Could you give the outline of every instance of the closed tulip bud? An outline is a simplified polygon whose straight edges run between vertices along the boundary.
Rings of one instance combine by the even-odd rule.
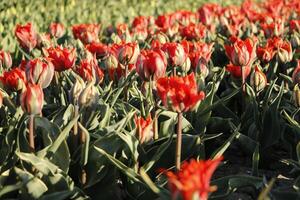
[[[52,46],[52,42],[50,36],[50,34],[46,33],[40,33],[42,34],[38,34],[37,39],[37,46],[38,48],[42,48],[43,47],[48,48]]]
[[[65,28],[63,24],[59,23],[51,23],[49,27],[50,34],[54,37],[59,38],[61,38],[65,33]]]
[[[40,114],[42,112],[44,97],[43,91],[41,87],[39,85],[29,83],[26,88],[22,93],[21,96],[21,104],[23,111],[29,114],[34,115]]]
[[[300,84],[300,60],[298,60],[297,63],[297,65],[293,72],[292,77],[293,83],[296,84]]]
[[[153,127],[152,123],[153,123],[150,115],[145,119],[142,117],[137,117],[135,114],[134,122],[135,120],[136,128],[136,135],[137,135],[139,140],[141,144],[146,143],[152,140],[153,138],[154,133],[153,132]]]
[[[72,104],[77,105],[78,105],[78,103],[79,97],[81,93],[85,87],[85,83],[84,83],[83,79],[82,79],[78,76],[77,75],[75,83],[72,87],[69,93],[69,98]]]
[[[54,75],[54,68],[53,64],[49,61],[46,60],[42,61],[42,60],[38,58],[36,59],[30,60],[27,64],[26,68],[26,72],[27,80],[31,83],[38,84],[43,88],[45,88],[49,86],[51,82]]]
[[[198,61],[198,63],[196,69],[199,70],[202,77],[205,78],[209,75],[209,69],[208,69],[206,60],[204,58],[200,58]]]
[[[113,54],[109,54],[104,61],[104,66],[105,64],[106,69],[110,70],[111,69],[117,69],[119,63],[117,59]]]
[[[0,68],[2,65],[2,67],[7,69],[11,68],[12,64],[12,60],[11,56],[9,52],[1,51],[0,52]]]
[[[187,73],[190,69],[191,67],[191,61],[188,56],[185,61],[181,67],[183,71]]]
[[[293,95],[294,101],[296,106],[299,107],[300,107],[300,91],[298,83],[294,88]]]
[[[289,62],[293,59],[293,55],[291,43],[287,41],[285,41],[281,43],[278,47],[277,52],[278,58],[282,63],[286,63]]]
[[[162,47],[162,49],[166,54],[168,58],[168,61],[171,66],[182,66],[185,62],[187,58],[187,54],[184,49],[184,48],[181,44],[175,43],[165,43]]]
[[[267,84],[267,79],[264,73],[260,70],[258,66],[256,66],[253,73],[252,74],[250,78],[250,85],[255,88],[255,91],[258,92],[262,91],[265,88]]]
[[[82,107],[90,107],[94,106],[97,102],[99,97],[99,93],[96,87],[95,87],[93,82],[90,82],[83,90],[80,94],[79,99],[79,106]]]

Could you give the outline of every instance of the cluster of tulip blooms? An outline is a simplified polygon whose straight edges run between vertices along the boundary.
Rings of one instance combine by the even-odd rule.
[[[300,107],[300,60],[296,60],[300,49],[300,2],[296,0],[272,0],[257,3],[247,0],[240,6],[232,6],[222,7],[217,4],[208,3],[201,6],[197,12],[185,11],[178,11],[156,17],[137,16],[131,24],[120,24],[103,29],[104,40],[100,40],[99,36],[101,28],[100,24],[79,24],[71,27],[73,36],[81,45],[81,52],[73,46],[59,44],[58,40],[67,36],[67,31],[63,24],[58,22],[50,24],[48,33],[38,33],[31,22],[23,25],[18,24],[15,29],[15,36],[19,43],[20,49],[24,55],[20,63],[13,62],[10,52],[0,51],[1,74],[0,79],[0,108],[6,98],[10,98],[12,93],[19,94],[19,99],[15,103],[20,104],[23,110],[31,116],[32,121],[29,125],[29,143],[33,153],[35,148],[34,141],[34,128],[33,119],[35,115],[41,115],[45,103],[43,90],[52,85],[58,86],[61,74],[68,74],[75,77],[75,82],[68,92],[70,102],[80,109],[96,104],[100,94],[99,89],[107,80],[117,84],[120,79],[126,79],[134,70],[141,80],[141,92],[149,88],[152,107],[152,111],[146,116],[135,116],[136,132],[137,137],[141,143],[146,143],[158,137],[156,109],[161,103],[166,109],[178,113],[177,132],[176,165],[178,172],[167,172],[170,188],[175,197],[181,195],[183,199],[191,199],[198,195],[200,199],[206,199],[213,188],[209,186],[210,177],[222,159],[202,161],[192,161],[184,163],[181,169],[181,143],[182,115],[190,111],[205,98],[205,93],[199,90],[199,79],[203,81],[212,73],[210,67],[212,54],[218,53],[215,58],[220,60],[223,55],[227,55],[226,69],[234,80],[239,81],[243,93],[246,93],[246,84],[248,80],[254,91],[258,93],[266,87],[268,82],[266,74],[273,70],[273,63],[280,67],[280,72],[292,77],[295,104]],[[34,51],[40,51],[40,57],[34,57]],[[126,90],[125,98],[130,98]],[[213,50],[218,48],[218,52]]]

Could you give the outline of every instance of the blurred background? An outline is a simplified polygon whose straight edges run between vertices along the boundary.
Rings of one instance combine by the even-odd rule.
[[[14,33],[15,25],[19,23],[22,24],[28,22],[32,22],[37,30],[41,32],[47,31],[49,24],[54,21],[63,23],[68,29],[70,32],[70,25],[81,23],[100,23],[104,27],[113,24],[125,22],[130,22],[135,16],[144,15],[151,15],[155,16],[177,10],[183,9],[195,11],[205,2],[216,2],[222,5],[230,4],[231,0],[166,0],[0,0],[0,48],[7,51],[14,51],[16,44],[16,40],[14,37]],[[241,1],[239,0],[234,2],[237,3]]]

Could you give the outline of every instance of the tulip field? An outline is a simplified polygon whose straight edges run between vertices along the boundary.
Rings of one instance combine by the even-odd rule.
[[[149,1],[129,0],[97,0],[87,3],[77,0],[51,1],[33,0],[5,0],[0,3],[0,199],[83,200],[87,199],[96,200],[218,200],[227,199],[292,200],[300,199],[300,0],[232,1],[220,1],[188,0],[184,1],[162,0]]]

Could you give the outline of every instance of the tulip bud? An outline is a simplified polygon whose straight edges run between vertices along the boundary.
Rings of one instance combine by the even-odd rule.
[[[136,134],[138,137],[141,144],[149,142],[151,140],[152,140],[154,133],[153,134],[153,129],[152,120],[150,115],[145,119],[142,117],[137,117],[135,114],[134,122],[135,120],[136,128]]]
[[[294,87],[293,94],[293,96],[295,103],[296,106],[299,107],[300,107],[300,90],[298,84]]]
[[[75,105],[79,105],[78,104],[79,97],[81,93],[85,87],[85,84],[83,80],[78,76],[76,76],[76,80],[74,85],[72,87],[69,93],[69,98],[71,103]]]
[[[188,56],[185,61],[181,67],[183,71],[187,73],[190,69],[191,67],[191,61]]]
[[[206,60],[204,58],[200,58],[198,61],[198,63],[196,69],[199,70],[200,70],[200,73],[204,79],[205,78],[207,77],[209,73],[209,69],[208,69]]]
[[[42,112],[44,97],[43,91],[41,87],[39,85],[33,84],[30,83],[24,91],[22,92],[21,97],[21,104],[23,111],[29,113],[27,114],[31,114],[36,115],[41,113]]]
[[[12,60],[11,56],[9,52],[0,51],[0,68],[2,65],[2,67],[7,69],[11,68],[12,64]]]
[[[56,23],[51,23],[49,27],[50,34],[54,37],[59,38],[61,38],[65,33],[65,29],[63,25],[64,24]]]
[[[258,67],[257,65],[255,68],[255,69],[250,78],[250,85],[255,88],[255,91],[258,92],[262,91],[266,86],[267,84],[267,79],[265,75]]]
[[[121,64],[125,65],[128,64],[135,64],[137,60],[137,58],[140,52],[139,47],[140,46],[136,43],[127,43],[122,45],[118,53],[118,58]]]
[[[278,59],[283,63],[285,63],[290,62],[293,58],[293,54],[291,44],[288,42],[287,41],[283,42],[280,46],[278,46],[277,54],[278,52],[277,56],[278,54]]]
[[[53,64],[49,61],[43,61],[37,58],[38,59],[34,59],[28,62],[26,68],[26,74],[28,81],[35,84],[39,84],[42,88],[45,88],[49,86],[51,82],[54,75],[54,68]]]
[[[95,87],[93,82],[90,82],[86,87],[80,94],[79,99],[79,106],[82,107],[90,107],[94,106],[97,102],[98,101],[99,93],[96,87]]]
[[[107,69],[116,69],[118,66],[118,61],[116,57],[112,54],[111,54],[105,59],[104,64]]]
[[[29,51],[30,51],[36,47],[37,43],[37,37],[38,37],[36,32],[32,24],[30,23],[25,24],[27,25],[23,25],[17,24],[15,31],[15,36],[17,37],[18,41],[21,46]]]

